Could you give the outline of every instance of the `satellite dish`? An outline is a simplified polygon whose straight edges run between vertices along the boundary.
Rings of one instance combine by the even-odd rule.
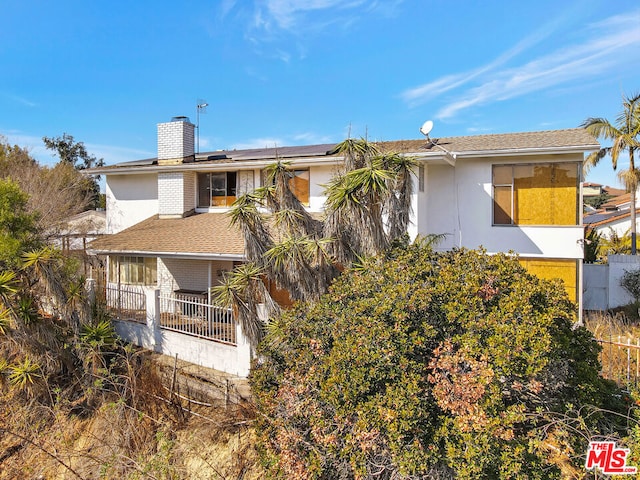
[[[428,137],[433,127],[433,121],[429,120],[427,120],[420,128],[420,132],[424,135]]]

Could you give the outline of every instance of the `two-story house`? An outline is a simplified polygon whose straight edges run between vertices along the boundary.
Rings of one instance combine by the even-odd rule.
[[[295,172],[295,192],[311,212],[321,213],[325,199],[323,189],[343,160],[339,155],[330,154],[333,144],[241,150],[225,150],[201,153],[194,153],[194,125],[183,116],[158,125],[158,157],[97,168],[89,172],[105,175],[107,202],[107,235],[91,244],[96,253],[108,256],[108,283],[112,286],[134,285],[141,289],[158,291],[161,296],[190,295],[208,301],[208,292],[236,262],[243,262],[243,240],[239,231],[231,227],[226,214],[235,198],[261,185],[263,169],[278,158],[290,162]],[[532,272],[546,278],[562,278],[572,300],[580,302],[583,245],[581,171],[584,153],[600,148],[598,144],[583,128],[562,130],[459,137],[382,142],[379,147],[414,157],[420,166],[415,171],[411,236],[434,233],[447,235],[438,248],[466,247],[471,248],[483,247],[490,253],[511,251],[518,254],[523,264]]]

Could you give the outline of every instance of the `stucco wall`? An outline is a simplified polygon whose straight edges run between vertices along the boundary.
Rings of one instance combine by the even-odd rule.
[[[208,289],[209,271],[209,262],[211,265],[211,280],[212,286],[219,284],[222,279],[222,270],[230,271],[233,267],[233,262],[229,261],[213,261],[164,258],[160,258],[158,262],[158,287],[163,294],[169,294],[176,290],[181,289],[200,291],[204,292]]]
[[[607,226],[600,226],[595,229],[601,235],[606,238],[611,238],[612,230],[619,236],[623,236],[630,231],[631,223],[630,217],[626,217],[626,218],[610,222]],[[640,219],[637,217],[636,222],[637,228],[636,226],[637,231],[640,231]]]
[[[422,207],[427,209],[426,220],[419,223],[419,233],[444,233],[448,236],[439,248],[446,249],[461,247],[476,248],[482,245],[490,253],[512,250],[529,257],[570,258],[583,259],[583,250],[580,241],[584,233],[581,226],[492,226],[492,164],[561,161],[577,161],[575,154],[566,156],[538,156],[526,159],[521,157],[482,158],[465,160],[458,160],[455,169],[447,165],[428,165],[426,183],[428,202],[418,205],[418,219],[423,219]]]
[[[158,213],[158,189],[157,174],[141,174],[137,175],[107,175],[106,180],[106,230],[108,234],[116,233],[140,222]]]
[[[313,212],[322,212],[326,198],[324,195],[324,191],[325,187],[323,185],[327,184],[335,174],[335,166],[329,165],[324,166],[316,166],[310,167],[310,183],[309,206],[309,210]]]

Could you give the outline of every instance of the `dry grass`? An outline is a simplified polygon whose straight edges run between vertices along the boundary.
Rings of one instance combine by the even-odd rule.
[[[231,404],[226,408],[192,404],[179,398],[170,399],[155,366],[147,362],[129,362],[129,373],[122,373],[121,387],[98,396],[101,405],[90,409],[86,404],[64,400],[62,396],[51,405],[44,405],[34,400],[27,401],[8,389],[0,387],[0,480],[27,479],[187,479],[258,478],[263,476],[254,448],[252,424],[253,410],[249,404]],[[115,379],[97,379],[96,385],[109,383]]]
[[[602,346],[600,357],[602,368],[603,377],[616,381],[620,386],[637,385],[640,381],[640,323],[629,319],[622,311],[615,314],[596,312],[585,315],[585,326],[591,331]]]

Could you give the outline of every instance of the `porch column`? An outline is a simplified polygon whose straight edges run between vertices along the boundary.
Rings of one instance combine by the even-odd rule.
[[[158,351],[157,346],[161,345],[162,341],[160,329],[160,289],[155,289],[145,291],[146,297],[146,318],[147,328],[150,334],[151,347]]]

